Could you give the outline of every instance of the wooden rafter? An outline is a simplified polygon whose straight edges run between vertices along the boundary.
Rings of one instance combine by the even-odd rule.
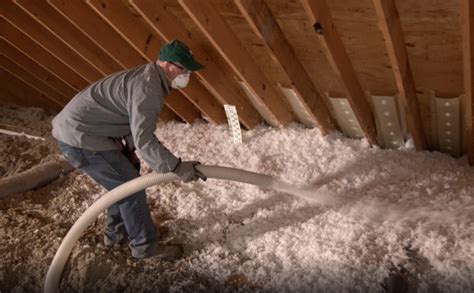
[[[417,150],[423,150],[427,148],[427,141],[424,133],[422,119],[414,82],[411,71],[403,33],[397,9],[393,0],[373,0],[379,21],[379,26],[383,35],[394,74],[402,104],[405,110],[408,129],[412,136]]]
[[[184,9],[232,68],[237,75],[249,86],[249,90],[253,93],[254,103],[258,110],[265,112],[264,117],[268,117],[269,121],[272,125],[281,127],[289,123],[293,118],[292,113],[281,92],[275,88],[271,81],[267,78],[256,64],[249,57],[250,55],[238,39],[229,26],[215,8],[208,1],[188,0],[179,0],[179,2]]]
[[[2,81],[0,84],[0,90],[5,91],[10,95],[15,98],[14,100],[19,102],[16,104],[23,106],[33,106],[46,108],[53,109],[59,111],[62,107],[56,103],[45,97],[44,94],[38,91],[30,85],[12,74],[4,69],[0,68],[0,80]]]
[[[183,41],[192,48],[193,53],[196,57],[205,67],[204,69],[196,72],[196,73],[222,104],[231,104],[236,106],[241,123],[248,129],[255,127],[261,120],[260,116],[248,99],[226,70],[217,65],[202,46],[200,41],[190,32],[186,29],[179,19],[168,10],[164,1],[146,0],[129,0],[135,11],[140,14],[152,30],[163,39],[167,41],[174,39],[178,39]]]
[[[322,97],[316,89],[292,47],[288,41],[268,6],[263,0],[235,0],[236,4],[256,34],[263,42],[268,49],[273,58],[280,66],[287,77],[291,82],[292,88],[295,92],[297,97],[312,121],[317,123],[322,133],[326,134],[336,128],[335,123]]]
[[[32,98],[30,101],[25,98],[24,95],[13,89],[6,88],[0,84],[0,105],[16,106],[23,107],[31,107],[50,108],[38,99],[34,100],[35,104],[32,104]],[[0,78],[1,76],[3,81],[7,73],[11,78],[15,78],[9,73],[4,71],[0,67]],[[37,93],[33,94],[29,94],[28,96],[33,97],[37,96],[39,94]],[[24,88],[20,91],[24,92]]]
[[[154,62],[160,47],[164,44],[164,41],[151,34],[145,24],[139,21],[136,16],[131,13],[126,4],[121,1],[95,0],[87,0],[89,6],[122,36],[136,51],[144,56],[148,62]],[[217,124],[225,123],[226,119],[222,105],[218,105],[213,97],[202,84],[197,81],[195,76],[191,75],[190,81],[187,87],[180,90],[183,95],[211,121]],[[133,27],[129,23],[134,23]]]
[[[75,26],[62,15],[44,1],[28,0],[15,0],[16,3],[26,12],[46,27],[59,38],[65,42],[85,59],[89,61],[94,66],[104,75],[112,73],[121,70],[122,68],[114,58],[109,55],[92,41]]]
[[[30,85],[40,92],[44,94],[47,98],[61,106],[63,106],[67,103],[68,99],[47,84],[37,78],[27,70],[17,64],[12,60],[0,53],[0,67],[9,72]]]
[[[69,84],[73,88],[78,91],[85,87],[89,83],[63,63],[28,36],[26,35],[11,23],[4,18],[0,16],[0,33],[1,37],[16,45],[17,48],[24,54],[43,65],[51,71],[56,73],[56,75]]]
[[[58,77],[52,72],[26,55],[12,44],[4,38],[0,38],[0,47],[2,48],[1,53],[8,57],[10,59],[14,61],[19,65],[27,70],[34,75],[39,79],[55,88],[59,92],[64,96],[69,97],[69,98],[75,95],[77,91],[71,87],[64,81]]]
[[[146,58],[140,54],[119,34],[117,34],[116,30],[107,23],[86,4],[81,1],[74,1],[48,0],[49,4],[70,21],[73,23],[98,46],[113,56],[123,69],[133,67],[147,62]],[[178,92],[174,91],[170,98],[188,106],[180,111],[179,113],[177,109],[173,109],[168,102],[169,99],[165,99],[165,105],[171,109],[186,122],[192,122],[199,116],[199,112],[183,95]]]
[[[180,117],[180,119],[190,124],[200,117],[200,111],[193,106],[193,104],[188,101],[180,92],[176,91],[172,91],[169,95],[164,98],[165,105],[168,107],[176,114]]]
[[[474,100],[473,96],[474,84],[474,13],[474,3],[469,0],[462,0],[462,20],[463,42],[463,54],[464,84],[465,98],[464,102],[465,112],[465,120],[466,136],[467,154],[470,165],[474,165]]]
[[[188,84],[185,88],[180,90],[194,106],[198,108],[203,114],[205,116],[212,122],[217,124],[221,124],[225,122],[226,118],[225,113],[223,108],[206,88],[195,78],[192,74]]]
[[[2,8],[3,16],[7,19],[22,31],[33,39],[71,69],[81,76],[90,83],[102,77],[102,74],[93,66],[80,56],[65,43],[40,24],[34,25],[35,20],[10,0],[6,0],[2,2]]]
[[[166,107],[164,107],[161,112],[159,116],[159,121],[165,122],[174,121],[179,121],[180,119],[180,117],[175,114],[170,108]]]
[[[106,22],[132,46],[140,55],[148,61],[155,59],[159,50],[163,43],[151,33],[144,26],[140,21],[140,16],[132,14],[128,8],[127,4],[122,0],[86,0],[86,3]]]
[[[85,1],[95,12],[100,17],[106,22],[135,50],[135,54],[140,54],[146,61],[151,62],[155,56],[162,44],[157,38],[142,28],[142,24],[138,22],[135,16],[131,14],[127,7],[120,1],[114,1],[112,4],[107,1]],[[186,122],[191,123],[196,119],[200,117],[200,113],[189,100],[185,96],[178,92],[173,91],[169,97],[165,97],[165,104]],[[130,27],[130,23],[136,24]]]
[[[310,22],[313,26],[324,49],[328,60],[346,88],[349,102],[367,139],[370,144],[377,144],[377,139],[376,130],[374,117],[361,85],[358,79],[354,69],[341,40],[340,36],[335,27],[329,8],[324,0],[301,0],[302,4]]]
[[[0,87],[0,105],[4,106],[5,105],[28,106],[21,101],[18,101],[18,98],[14,96],[15,95],[11,93],[7,91],[7,90]]]
[[[147,62],[144,57],[135,52],[133,48],[120,36],[116,32],[115,30],[108,25],[87,6],[87,4],[81,1],[46,0],[50,5],[70,21],[101,48],[115,58],[122,66],[122,68],[130,68]]]

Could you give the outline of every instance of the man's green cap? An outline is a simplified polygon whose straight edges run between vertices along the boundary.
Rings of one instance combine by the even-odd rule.
[[[203,66],[195,60],[189,48],[185,44],[178,40],[172,40],[161,47],[159,54],[159,60],[171,62],[177,62],[189,70],[194,71],[198,70],[203,68]]]

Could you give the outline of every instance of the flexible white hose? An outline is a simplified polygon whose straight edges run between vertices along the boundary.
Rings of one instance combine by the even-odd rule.
[[[59,284],[62,272],[69,256],[75,244],[83,232],[99,215],[103,211],[113,204],[128,196],[151,186],[178,179],[174,173],[167,173],[163,174],[151,173],[130,181],[119,186],[108,192],[87,209],[73,225],[63,240],[48,270],[44,285],[44,293],[58,292]],[[257,185],[264,188],[271,188],[281,190],[287,188],[286,184],[270,176],[234,168],[215,166],[208,166],[200,165],[196,167],[208,178],[222,179]]]

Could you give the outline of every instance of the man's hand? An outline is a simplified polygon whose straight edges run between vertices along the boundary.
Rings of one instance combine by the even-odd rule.
[[[180,161],[176,167],[173,171],[179,178],[180,179],[185,182],[196,181],[194,180],[202,179],[203,181],[207,180],[207,177],[196,169],[195,166],[202,164],[201,163],[197,161]]]

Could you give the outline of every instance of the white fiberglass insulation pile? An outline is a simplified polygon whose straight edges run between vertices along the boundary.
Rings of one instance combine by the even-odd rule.
[[[244,145],[233,145],[227,128],[198,122],[193,125],[174,123],[159,125],[156,134],[167,147],[183,159],[196,159],[205,164],[235,167],[278,177],[288,182],[308,186],[305,196],[315,197],[315,201],[303,200],[293,196],[238,183],[210,179],[206,182],[185,183],[175,182],[148,189],[149,201],[157,228],[163,235],[163,241],[183,244],[185,254],[182,259],[168,264],[154,260],[133,260],[127,247],[117,247],[108,250],[101,245],[104,215],[88,229],[74,249],[61,283],[62,290],[109,291],[168,291],[172,292],[273,291],[317,292],[336,291],[380,292],[390,269],[401,265],[407,270],[411,284],[420,292],[472,292],[474,288],[474,168],[468,167],[465,159],[457,159],[435,152],[416,152],[408,146],[398,150],[371,148],[362,140],[352,140],[335,133],[324,138],[317,129],[307,129],[295,124],[281,130],[262,126],[244,133]],[[0,201],[0,291],[40,291],[47,268],[61,240],[74,221],[104,191],[84,175],[76,171],[39,190],[13,195]],[[53,144],[38,145],[38,141],[0,135],[0,160],[3,177],[23,170],[9,171],[17,165],[27,166],[45,159],[45,151],[56,152]],[[20,125],[27,132],[51,139],[47,131],[51,117],[30,114],[39,110],[0,108],[0,123]],[[322,204],[318,198],[324,198],[329,204]]]

